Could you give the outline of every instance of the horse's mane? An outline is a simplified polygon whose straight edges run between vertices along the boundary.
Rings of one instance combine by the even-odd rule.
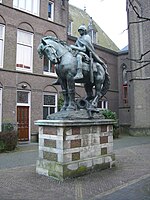
[[[64,41],[59,39],[59,38],[52,36],[47,36],[43,38],[42,37],[42,41],[49,40],[49,39],[61,44],[66,47],[68,47],[68,44]]]

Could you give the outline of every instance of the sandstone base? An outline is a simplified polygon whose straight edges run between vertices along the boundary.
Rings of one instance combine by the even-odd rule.
[[[39,126],[39,159],[36,165],[36,172],[43,175],[50,176],[59,180],[63,180],[69,178],[80,176],[94,170],[99,170],[103,169],[110,168],[115,165],[115,157],[113,151],[113,121],[104,119],[94,120],[39,120],[34,123]]]

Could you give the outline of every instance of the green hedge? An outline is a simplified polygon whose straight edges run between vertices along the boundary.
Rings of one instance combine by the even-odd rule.
[[[118,138],[119,136],[119,128],[118,121],[116,113],[111,111],[112,110],[106,109],[102,111],[103,116],[104,114],[105,119],[111,119],[115,120],[116,123],[113,125],[113,136],[114,138]]]
[[[18,139],[18,134],[16,128],[16,126],[14,124],[10,123],[4,123],[2,126],[2,132],[0,132],[0,152],[11,151],[15,149],[17,145]]]

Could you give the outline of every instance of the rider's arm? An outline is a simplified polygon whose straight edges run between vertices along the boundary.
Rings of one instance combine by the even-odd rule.
[[[78,50],[84,52],[86,52],[86,47],[85,46],[79,47],[74,45],[70,45],[70,47],[74,50]]]

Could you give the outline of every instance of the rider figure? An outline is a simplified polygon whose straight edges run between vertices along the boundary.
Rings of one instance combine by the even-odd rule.
[[[81,25],[78,29],[78,31],[80,35],[77,40],[75,44],[70,46],[73,50],[77,50],[77,73],[75,77],[74,76],[74,80],[78,80],[83,78],[82,69],[82,64],[83,60],[90,60],[90,52],[92,55],[92,57],[94,61],[99,63],[100,64],[105,65],[104,63],[95,52],[92,42],[91,37],[87,34],[87,30],[85,25]]]
[[[78,80],[83,78],[82,67],[83,60],[90,60],[90,53],[91,53],[94,60],[94,61],[99,63],[103,65],[104,68],[105,66],[105,64],[104,63],[95,52],[91,39],[91,37],[87,34],[87,30],[85,25],[81,25],[78,29],[78,31],[80,35],[77,39],[75,45],[70,45],[71,49],[76,51],[77,53],[77,73],[75,77],[74,76],[74,80]],[[58,80],[52,85],[56,85],[59,84],[59,80]]]
[[[72,45],[70,46],[72,49],[77,51],[77,73],[75,77],[73,78],[76,80],[81,79],[83,78],[82,69],[82,62],[85,57],[86,59],[88,55],[89,58],[89,53],[86,47],[85,41],[87,41],[92,44],[91,39],[91,37],[87,34],[87,30],[85,25],[81,25],[78,29],[78,31],[80,35],[76,41],[75,45]]]

